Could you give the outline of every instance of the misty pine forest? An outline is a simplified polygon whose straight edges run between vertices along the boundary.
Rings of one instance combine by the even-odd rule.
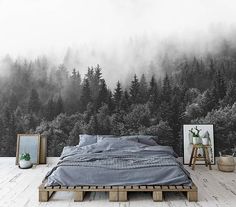
[[[111,89],[103,76],[103,70],[107,70],[101,65],[89,66],[85,75],[81,75],[80,68],[67,68],[63,63],[54,67],[50,67],[46,58],[39,58],[33,61],[26,60],[22,61],[12,60],[9,56],[4,59],[8,66],[7,72],[0,79],[0,156],[15,156],[17,133],[40,133],[48,138],[48,156],[58,156],[65,145],[77,145],[79,141],[79,134],[103,134],[126,135],[141,134],[158,135],[160,144],[173,146],[176,152],[182,155],[183,148],[182,125],[192,123],[214,123],[215,141],[215,148],[216,152],[235,149],[236,142],[236,50],[228,47],[215,53],[203,55],[189,55],[176,58],[168,57],[161,62],[162,72],[153,65],[151,69],[145,67],[140,75],[132,74],[129,82],[123,83],[119,79],[114,83],[115,87]]]

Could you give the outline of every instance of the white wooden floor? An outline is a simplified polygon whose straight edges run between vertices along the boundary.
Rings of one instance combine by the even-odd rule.
[[[57,162],[58,158],[48,158],[48,165],[39,165],[27,170],[22,170],[15,166],[15,158],[8,158],[0,157],[0,207],[73,207],[77,206],[86,207],[98,207],[102,206],[111,207],[147,207],[151,206],[170,207],[182,207],[186,206],[207,207],[211,207],[215,206],[220,207],[236,207],[236,172],[232,173],[224,173],[217,170],[215,165],[212,171],[208,170],[205,166],[196,166],[195,172],[187,167],[191,174],[193,179],[198,187],[199,191],[199,202],[193,203],[188,202],[184,195],[180,193],[169,193],[165,194],[165,202],[153,202],[152,200],[151,193],[129,193],[129,201],[120,203],[116,202],[109,202],[107,193],[88,193],[85,197],[85,201],[77,203],[79,202],[74,203],[73,198],[73,193],[65,193],[59,192],[53,195],[49,202],[45,203],[38,203],[38,192],[37,188],[45,175]]]

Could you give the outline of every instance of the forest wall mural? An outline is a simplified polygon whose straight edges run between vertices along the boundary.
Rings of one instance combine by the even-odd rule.
[[[236,141],[236,58],[235,30],[230,21],[230,27],[221,24],[221,28],[227,28],[227,32],[222,33],[217,24],[206,33],[195,34],[193,40],[185,39],[186,35],[176,38],[164,37],[160,40],[158,34],[152,31],[152,35],[142,33],[142,21],[138,19],[140,24],[134,29],[136,36],[127,29],[127,38],[119,47],[120,39],[114,34],[109,43],[92,44],[96,35],[96,30],[89,40],[83,40],[87,45],[71,46],[65,43],[63,52],[55,58],[55,54],[37,52],[33,55],[28,55],[20,49],[15,52],[14,47],[7,50],[7,46],[1,50],[0,79],[0,156],[15,156],[16,142],[16,134],[21,133],[40,133],[48,138],[48,156],[58,156],[65,145],[76,145],[79,141],[79,133],[127,135],[140,134],[157,135],[161,144],[173,146],[178,155],[183,155],[183,146],[182,125],[193,123],[209,123],[214,124],[215,136],[215,151],[235,151]],[[104,3],[87,6],[85,2],[79,6],[88,8],[95,7],[95,12],[100,6],[109,5],[119,13],[125,13],[132,21],[141,15],[147,17],[153,4],[158,8],[159,4],[154,1],[147,3],[143,1],[137,1],[137,5],[130,0],[128,4],[102,2]],[[126,13],[134,8],[141,9],[131,17]],[[188,28],[188,23],[181,19],[179,21]],[[142,5],[147,5],[147,11],[142,11]],[[199,8],[206,6],[198,3]],[[157,26],[156,30],[162,30]],[[128,29],[132,25],[127,25]],[[169,7],[168,3],[165,8]]]

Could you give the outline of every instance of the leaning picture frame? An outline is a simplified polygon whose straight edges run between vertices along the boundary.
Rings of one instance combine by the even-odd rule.
[[[40,152],[40,135],[38,134],[17,134],[17,141],[16,158],[16,165],[20,164],[19,163],[20,155],[23,153],[29,153],[30,155],[32,164],[39,164]]]
[[[39,160],[39,164],[46,164],[47,162],[47,137],[43,135],[40,135],[40,151]]]
[[[189,164],[192,150],[194,140],[190,132],[190,130],[195,128],[196,126],[199,131],[199,140],[196,141],[200,144],[203,144],[205,136],[208,136],[209,142],[208,144],[211,146],[209,149],[210,160],[211,164],[215,165],[215,161],[214,142],[214,128],[213,124],[184,124],[183,127],[183,147],[184,151],[183,158],[183,163],[185,164]],[[205,162],[204,161],[200,161],[195,164],[205,164]],[[200,150],[199,154],[203,154],[203,150],[202,153]]]

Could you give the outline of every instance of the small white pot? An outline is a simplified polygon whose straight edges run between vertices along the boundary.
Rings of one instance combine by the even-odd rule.
[[[199,144],[200,142],[200,141],[199,137],[193,137],[193,144]]]
[[[202,138],[202,144],[205,145],[209,145],[209,139],[207,138]]]
[[[32,165],[31,161],[21,160],[20,159],[19,163],[20,168],[26,169],[24,168],[30,168]]]

